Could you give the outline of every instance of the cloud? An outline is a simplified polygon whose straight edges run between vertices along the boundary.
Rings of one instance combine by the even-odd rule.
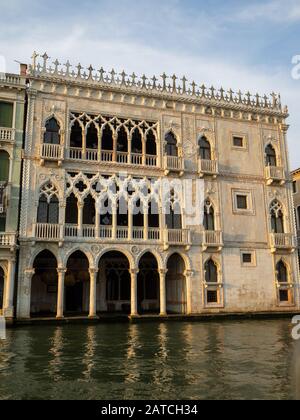
[[[267,22],[272,21],[275,23],[297,23],[300,19],[300,5],[298,0],[272,0],[267,2],[261,1],[258,3],[253,3],[243,8],[235,14],[234,18],[243,21],[248,21],[263,20]]]

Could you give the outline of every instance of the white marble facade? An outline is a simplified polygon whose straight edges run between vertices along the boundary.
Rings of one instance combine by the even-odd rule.
[[[179,83],[176,77],[156,79],[96,71],[91,66],[85,73],[80,65],[73,70],[68,61],[64,67],[46,57],[35,56],[29,69],[28,110],[22,186],[19,274],[17,296],[17,318],[25,319],[42,314],[62,318],[69,314],[84,313],[93,318],[107,312],[123,312],[135,316],[147,313],[165,314],[241,313],[299,311],[299,278],[292,199],[292,190],[286,144],[288,112],[281,107],[280,96],[262,97],[199,87],[183,78]],[[183,197],[170,197],[173,206],[181,208],[181,215],[165,216],[163,209],[165,197],[157,198],[157,215],[147,214],[152,198],[147,182],[167,179],[190,180],[192,203],[197,207],[196,182],[202,179],[205,193],[205,224],[190,225]],[[105,181],[115,183],[121,172],[127,181],[138,179],[145,183],[146,195],[140,204],[144,211],[138,217],[133,214],[135,191],[125,197],[130,206],[124,218],[117,215],[121,197],[118,185],[111,203],[112,216],[100,214],[100,208],[105,200]]]

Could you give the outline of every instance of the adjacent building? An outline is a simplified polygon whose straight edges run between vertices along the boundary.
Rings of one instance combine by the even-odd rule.
[[[20,187],[23,137],[24,115],[26,84],[26,79],[24,75],[4,74],[0,73],[0,314],[5,315],[6,318],[14,318],[14,295],[15,275],[17,256],[17,246],[20,194]]]
[[[293,195],[294,199],[295,215],[296,220],[297,236],[298,245],[299,265],[300,263],[300,169],[299,169],[292,172],[293,184]]]
[[[62,317],[85,314],[93,319],[104,313],[125,313],[134,317],[149,313],[164,316],[168,314],[198,314],[300,311],[296,236],[293,213],[292,189],[286,143],[288,110],[281,106],[280,96],[272,94],[270,98],[206,88],[176,77],[150,78],[95,70],[91,66],[85,71],[80,64],[73,68],[69,62],[62,66],[57,60],[52,62],[46,54],[40,57],[35,53],[28,74],[28,106],[22,182],[22,195],[19,240],[20,252],[17,298],[17,318],[22,319],[44,316]],[[192,205],[195,210],[201,207],[204,218],[195,225],[187,209]],[[190,200],[175,186],[189,184]],[[171,190],[165,194],[161,186],[165,180],[170,180]],[[5,250],[7,258],[13,255],[11,247]],[[17,189],[13,209],[17,208]],[[202,189],[202,196],[197,193],[199,184]],[[16,226],[8,225],[10,231]]]

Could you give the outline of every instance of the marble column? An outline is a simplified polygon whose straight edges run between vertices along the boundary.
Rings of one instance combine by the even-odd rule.
[[[194,274],[194,272],[190,270],[188,270],[184,273],[186,280],[186,285],[187,303],[187,315],[191,315],[192,313],[192,278]]]
[[[162,270],[159,270],[160,280],[160,316],[166,316],[167,314],[167,307],[166,288],[166,277],[168,270],[164,269],[160,269]]]
[[[97,280],[98,270],[96,269],[90,269],[90,299],[89,314],[89,318],[94,319],[98,318],[97,317]]]
[[[14,296],[15,278],[15,269],[16,261],[17,260],[13,259],[8,261],[8,268],[7,279],[5,287],[5,295],[3,308],[4,310],[4,316],[8,318],[13,318],[14,314],[13,300]]]
[[[58,281],[57,300],[57,319],[61,319],[64,318],[64,299],[65,279],[65,275],[67,271],[67,270],[63,268],[59,268],[57,269],[58,277]]]
[[[133,270],[130,270],[131,278],[131,316],[138,316],[137,299],[137,277],[139,270],[135,269],[131,269]]]

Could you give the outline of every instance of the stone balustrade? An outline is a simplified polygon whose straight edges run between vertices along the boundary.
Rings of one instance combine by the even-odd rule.
[[[218,164],[217,160],[212,160],[198,159],[198,172],[201,176],[208,175],[217,175],[219,172]]]
[[[10,143],[15,141],[15,129],[10,128],[0,127],[0,141],[5,142],[10,142]]]

